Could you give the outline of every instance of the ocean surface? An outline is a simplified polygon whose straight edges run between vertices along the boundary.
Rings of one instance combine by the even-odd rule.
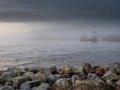
[[[96,25],[96,22],[91,24],[91,22],[83,23],[85,22],[72,24],[68,24],[70,25],[63,23],[64,24],[58,23],[59,24],[53,23],[48,23],[50,22],[46,23],[0,23],[0,69],[4,69],[8,67],[15,66],[25,67],[34,66],[41,66],[45,67],[54,66],[54,65],[60,67],[66,65],[70,65],[75,66],[80,65],[85,62],[88,62],[92,64],[103,65],[105,65],[114,62],[119,62],[120,60],[120,41],[109,41],[101,40],[100,38],[104,36],[108,36],[111,37],[109,35],[115,36],[119,36],[120,35],[119,24],[113,24],[109,23],[105,24],[104,22],[103,24],[97,23]],[[98,42],[82,42],[81,43],[80,38],[83,33],[87,35],[88,36],[90,36],[92,31],[96,31],[97,33],[98,38]]]
[[[92,64],[105,65],[114,62],[119,62],[120,58],[120,42],[107,42],[101,41],[96,43],[90,42],[80,42],[79,40],[73,41],[68,40],[70,41],[60,40],[62,41],[43,41],[23,42],[0,42],[0,68],[5,68],[13,66],[18,66],[22,67],[27,66],[46,66],[44,67],[52,66],[57,65],[55,66],[73,65],[73,66],[80,65],[84,62],[88,62]]]

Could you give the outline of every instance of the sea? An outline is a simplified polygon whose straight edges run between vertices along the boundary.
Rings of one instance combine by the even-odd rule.
[[[85,62],[90,63],[93,65],[106,65],[110,63],[119,62],[120,60],[120,41],[110,41],[100,39],[103,37],[111,36],[109,35],[115,36],[119,36],[120,34],[120,27],[118,24],[108,23],[93,23],[89,22],[75,23],[71,23],[69,24],[65,22],[64,23],[48,22],[18,22],[1,22],[0,25],[1,25],[0,30],[0,69],[6,69],[6,68],[15,66],[22,67],[28,67],[35,66],[48,67],[55,66],[60,67],[65,65],[78,66]],[[83,42],[79,41],[83,33],[84,34],[89,37],[90,36],[91,36],[92,31],[96,31],[97,32],[98,40],[97,42],[93,42],[89,41]]]

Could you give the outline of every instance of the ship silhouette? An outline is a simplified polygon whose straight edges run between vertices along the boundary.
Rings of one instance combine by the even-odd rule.
[[[98,38],[96,34],[96,32],[92,32],[92,36],[89,38],[87,38],[89,37],[84,34],[81,36],[80,41],[83,42],[89,41],[92,42],[98,42]]]

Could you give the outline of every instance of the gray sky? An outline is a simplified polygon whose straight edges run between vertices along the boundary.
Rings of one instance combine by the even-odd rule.
[[[20,21],[25,20],[23,21],[32,20],[30,21],[37,20],[57,20],[66,19],[71,20],[69,19],[75,20],[82,19],[80,18],[91,19],[105,19],[103,18],[110,19],[120,19],[120,0],[0,0],[0,20],[3,21]]]

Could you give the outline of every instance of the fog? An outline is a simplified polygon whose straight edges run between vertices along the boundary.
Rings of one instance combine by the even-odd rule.
[[[15,22],[1,22],[0,25],[1,25],[0,30],[0,39],[4,41],[30,41],[47,40],[80,40],[81,35],[86,34],[88,37],[92,35],[92,32],[96,31],[99,39],[100,40],[106,39],[106,41],[108,37],[110,38],[117,39],[118,42],[120,39],[120,23],[117,21],[84,21],[80,20],[82,21],[77,21],[55,22],[50,21],[48,22]]]

